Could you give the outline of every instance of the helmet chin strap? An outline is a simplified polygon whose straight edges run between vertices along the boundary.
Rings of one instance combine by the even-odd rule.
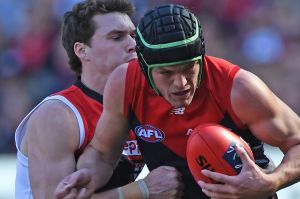
[[[204,66],[204,54],[203,56],[202,54],[201,59],[199,59],[199,70],[197,82],[197,88],[201,87],[200,86],[203,75],[203,72],[204,68],[203,70]]]

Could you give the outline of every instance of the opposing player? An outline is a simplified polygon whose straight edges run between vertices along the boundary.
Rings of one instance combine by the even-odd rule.
[[[128,129],[132,128],[136,134],[141,151],[150,171],[162,165],[173,165],[182,173],[184,183],[186,187],[183,198],[215,198],[219,199],[228,198],[271,198],[275,192],[298,181],[300,177],[300,131],[300,121],[298,116],[267,87],[258,77],[234,64],[222,59],[205,55],[204,41],[200,24],[195,15],[182,6],[171,4],[158,7],[148,12],[141,20],[136,31],[137,51],[138,59],[122,65],[112,73],[105,88],[103,113],[97,125],[95,135],[91,143],[80,158],[78,164],[79,170],[68,177],[67,186],[88,188],[93,191],[95,184],[104,185],[109,179],[113,171],[114,166],[119,158],[126,138]],[[221,184],[207,184],[199,181],[202,190],[193,179],[187,167],[186,156],[186,145],[191,129],[202,123],[219,123],[229,128],[244,138],[250,145],[254,155],[255,163],[248,159],[244,151],[237,149],[243,161],[244,166],[239,175],[233,177],[207,171],[202,172]],[[280,148],[285,154],[281,163],[273,172],[265,173],[260,169],[268,166],[268,161],[263,151],[263,144],[260,140]],[[81,178],[79,174],[87,170],[95,174],[86,185],[79,185],[75,182]]]
[[[54,198],[54,192],[57,185],[65,176],[76,170],[76,160],[93,137],[97,121],[102,113],[103,91],[107,79],[114,68],[121,64],[136,58],[134,34],[135,28],[130,18],[134,11],[133,5],[127,0],[87,0],[76,4],[71,11],[65,13],[62,29],[62,41],[69,58],[69,64],[78,77],[78,82],[66,89],[47,97],[30,112],[23,120],[16,131],[16,145],[18,150],[17,159],[17,167],[15,195],[17,199],[32,198]],[[131,163],[124,157],[120,161],[112,179],[101,191],[122,185],[122,189],[114,189],[97,194],[99,198],[116,198],[121,194],[133,198],[140,198],[147,189],[153,195],[162,196],[176,195],[180,177],[176,169],[169,167],[162,167],[151,173],[145,178],[146,187],[140,188],[140,184],[145,185],[142,181],[123,186],[133,180],[134,168]],[[161,179],[157,178],[167,171],[173,174]],[[77,194],[75,188],[72,193]]]

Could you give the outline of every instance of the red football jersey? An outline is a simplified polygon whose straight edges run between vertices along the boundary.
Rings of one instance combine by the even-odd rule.
[[[186,149],[188,137],[193,129],[200,124],[209,123],[218,123],[232,130],[241,136],[248,142],[253,149],[254,156],[258,159],[262,166],[268,165],[268,160],[263,153],[262,143],[253,136],[242,124],[233,113],[230,101],[230,94],[233,81],[235,75],[240,69],[238,66],[222,59],[209,56],[205,56],[204,61],[203,74],[201,82],[195,93],[194,97],[190,105],[186,107],[174,108],[162,97],[157,95],[148,83],[136,59],[129,63],[126,75],[124,106],[124,111],[125,115],[128,119],[137,138],[139,147],[149,171],[161,165],[175,166],[183,175],[183,179],[186,185],[185,198],[206,198],[194,181],[188,169],[186,159]]]

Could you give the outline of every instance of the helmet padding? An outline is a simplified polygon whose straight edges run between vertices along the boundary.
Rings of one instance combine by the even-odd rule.
[[[179,5],[169,4],[167,5],[159,6],[145,14],[137,27],[136,34],[136,39],[137,45],[136,49],[140,64],[141,67],[147,79],[154,90],[159,93],[152,79],[151,70],[156,67],[170,66],[183,63],[199,60],[202,69],[202,57],[205,53],[204,41],[200,23],[196,16],[184,7]]]

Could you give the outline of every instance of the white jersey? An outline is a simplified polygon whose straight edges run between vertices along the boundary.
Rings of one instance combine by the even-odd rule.
[[[49,100],[58,100],[62,102],[68,106],[73,112],[76,117],[78,123],[80,135],[80,140],[79,147],[82,145],[85,138],[85,131],[83,121],[81,116],[79,112],[75,106],[67,99],[62,96],[57,95],[53,96],[47,97],[34,108],[22,121],[17,128],[15,134],[15,140],[17,151],[16,171],[15,188],[15,199],[31,199],[33,198],[30,183],[29,177],[28,162],[28,157],[25,156],[20,150],[21,143],[24,136],[27,123],[28,120],[33,113],[40,105]]]

